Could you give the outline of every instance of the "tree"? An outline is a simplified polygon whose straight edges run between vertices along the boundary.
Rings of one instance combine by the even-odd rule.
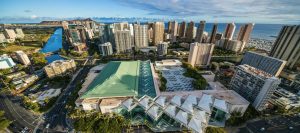
[[[34,64],[39,66],[43,66],[47,64],[47,60],[45,59],[45,55],[41,53],[33,53],[32,55],[32,59]]]
[[[98,59],[100,58],[99,54],[96,52],[94,52],[93,57],[93,58]]]
[[[0,131],[2,131],[6,129],[6,128],[13,122],[9,120],[4,116],[5,112],[1,110],[0,111]]]
[[[62,48],[60,50],[60,54],[63,55],[67,56],[65,55],[67,55],[66,51]]]

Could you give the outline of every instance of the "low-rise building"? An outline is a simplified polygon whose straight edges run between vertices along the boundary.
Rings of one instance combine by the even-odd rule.
[[[23,65],[29,65],[31,63],[27,55],[22,51],[17,51],[15,52],[18,59]]]
[[[159,67],[174,66],[181,66],[182,64],[183,63],[178,60],[174,59],[166,59],[168,60],[156,61],[155,62],[155,67]]]
[[[280,88],[276,89],[274,93],[274,97],[272,97],[272,100],[274,104],[279,106],[287,110],[298,108],[300,107],[300,96],[284,89]]]
[[[13,61],[11,57],[6,54],[4,54],[0,56],[0,69],[5,69],[14,67],[16,65],[14,61]]]
[[[47,76],[50,78],[57,76],[61,76],[66,74],[69,71],[74,71],[76,69],[76,65],[74,61],[75,60],[57,60],[53,62],[44,67],[44,70]]]
[[[44,101],[47,99],[51,99],[51,98],[59,96],[60,92],[61,94],[61,90],[60,88],[58,89],[50,89],[42,92],[36,93],[38,94],[35,94],[39,96],[34,100],[32,101],[34,102],[38,102],[40,104],[44,104]]]
[[[25,37],[24,33],[23,33],[22,29],[17,28],[16,30],[15,28],[16,33],[15,31],[16,35],[16,38],[21,38],[21,39]]]

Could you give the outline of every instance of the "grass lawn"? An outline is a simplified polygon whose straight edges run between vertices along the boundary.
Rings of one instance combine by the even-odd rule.
[[[38,48],[42,48],[41,47],[35,46],[26,46],[16,45],[12,44],[14,45],[8,45],[8,46],[4,48],[5,47],[0,47],[0,53],[11,53],[19,50],[26,51],[30,51],[34,50]]]

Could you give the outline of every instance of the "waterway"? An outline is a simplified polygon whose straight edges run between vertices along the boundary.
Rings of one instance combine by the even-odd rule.
[[[54,52],[60,50],[58,49],[62,48],[62,28],[57,28],[55,31],[48,40],[47,42],[44,46],[40,51],[42,53]],[[48,62],[49,63],[50,63],[56,60],[59,60],[64,59],[62,57],[57,54],[52,54],[54,55],[47,56],[46,59]]]

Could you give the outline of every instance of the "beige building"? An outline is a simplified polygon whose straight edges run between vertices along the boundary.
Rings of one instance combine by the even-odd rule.
[[[270,53],[270,56],[283,60],[286,60],[287,62],[286,64],[287,68],[292,69],[298,67],[300,63],[300,44],[299,40],[300,36],[300,25],[295,25],[293,26],[283,26],[276,40]]]
[[[232,39],[234,32],[236,27],[234,23],[228,23],[225,30],[224,34],[224,38],[226,38],[230,40]]]
[[[137,49],[141,48],[148,47],[148,26],[146,25],[134,24],[133,29],[134,27],[134,38],[135,48]]]
[[[192,43],[190,46],[190,50],[188,59],[188,63],[192,65],[193,67],[198,66],[208,66],[210,62],[213,50],[215,45],[210,43],[199,43],[195,42],[197,43]]]
[[[5,29],[4,34],[6,38],[7,41],[10,42],[14,42],[17,36],[14,30],[12,29]]]
[[[193,21],[191,21],[188,25],[185,35],[186,37],[186,41],[190,43],[193,41],[194,35],[193,37],[194,33],[194,29],[195,25]]]
[[[240,30],[238,34],[237,40],[243,41],[247,43],[249,41],[251,33],[253,29],[254,25],[254,23],[248,23],[250,24],[246,24],[240,27]]]
[[[124,31],[119,30],[114,32],[115,43],[115,47],[116,53],[122,53],[131,51],[132,47],[132,39],[130,33],[130,31],[128,30],[122,30]]]
[[[16,33],[16,38],[24,38],[25,35],[24,34],[22,30],[23,29],[15,29]]]
[[[184,20],[180,25],[179,31],[178,34],[179,32],[179,37],[184,38],[185,37],[186,29],[186,23]]]
[[[44,70],[47,76],[50,78],[57,76],[65,75],[68,71],[74,71],[76,69],[76,65],[74,61],[75,60],[57,60],[53,62],[44,67]]]
[[[170,36],[170,39],[171,43],[176,42],[177,35],[178,33],[177,34],[178,30],[177,31],[178,27],[178,22],[174,21],[172,22],[171,22],[169,26],[170,28],[169,32]]]
[[[153,25],[153,44],[156,45],[160,42],[164,40],[164,23],[162,22],[155,22]]]
[[[16,55],[18,59],[21,63],[25,65],[29,65],[30,63],[30,61],[27,55],[22,51],[16,51]]]
[[[196,38],[195,41],[201,43],[203,38],[204,28],[205,30],[205,23],[207,22],[203,21],[200,21],[200,24],[197,30]]]

